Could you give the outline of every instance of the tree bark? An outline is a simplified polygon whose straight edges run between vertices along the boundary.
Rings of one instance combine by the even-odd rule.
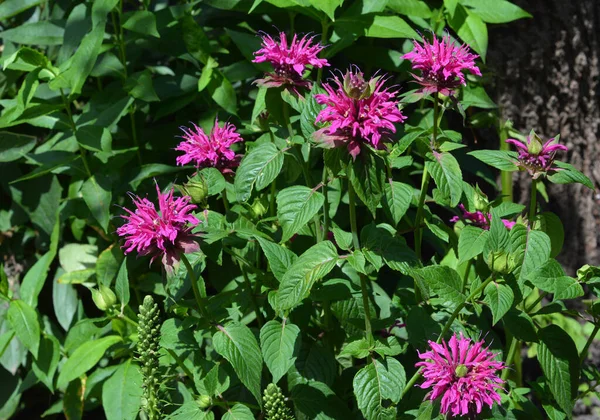
[[[599,50],[600,12],[600,0],[511,0],[533,15],[533,19],[526,19],[504,25],[490,25],[488,68],[496,72],[495,99],[499,105],[501,117],[513,121],[515,129],[527,134],[532,128],[545,139],[561,134],[561,143],[568,145],[569,152],[558,155],[558,159],[567,161],[587,175],[596,187],[596,192],[580,185],[559,185],[546,183],[551,202],[541,204],[561,217],[565,230],[565,243],[559,260],[571,274],[584,264],[600,265],[600,195],[597,190],[600,183],[600,142],[598,135],[600,120]],[[514,175],[515,199],[527,204],[530,180],[526,173]]]

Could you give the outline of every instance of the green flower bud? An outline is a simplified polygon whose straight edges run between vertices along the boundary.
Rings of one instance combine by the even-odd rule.
[[[255,199],[252,205],[251,209],[253,217],[258,219],[259,218],[266,214],[268,210],[268,204],[267,204],[265,199]]]
[[[95,304],[100,310],[105,311],[116,303],[117,299],[116,296],[112,290],[106,286],[100,284],[99,289],[91,289],[92,294],[92,298]]]
[[[498,251],[489,253],[486,260],[486,264],[488,265],[489,269],[495,272],[503,274],[507,274],[511,272],[515,269],[516,265],[516,255],[511,254],[504,251]]]
[[[529,153],[533,155],[538,155],[543,149],[543,142],[541,138],[532,130],[528,138],[527,148]]]
[[[480,187],[476,186],[475,191],[474,198],[474,202],[476,210],[484,212],[487,212],[489,207],[489,203],[487,195],[482,192],[479,188]]]
[[[208,408],[211,404],[211,397],[208,395],[200,395],[197,399],[196,401],[199,407],[202,409]]]
[[[272,383],[267,386],[264,392],[263,400],[264,404],[265,417],[269,420],[293,420],[294,418],[289,407],[285,403],[286,399],[282,393],[281,388]]]
[[[456,377],[461,378],[467,375],[468,371],[468,369],[465,365],[459,364],[455,369],[455,373]]]
[[[189,179],[188,182],[178,188],[184,193],[184,194],[190,196],[192,202],[196,204],[203,203],[208,195],[208,186],[206,181],[204,177],[199,174],[194,177]]]

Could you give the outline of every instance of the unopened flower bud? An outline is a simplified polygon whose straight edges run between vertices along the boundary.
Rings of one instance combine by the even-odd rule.
[[[482,192],[479,188],[480,187],[476,187],[476,190],[474,196],[474,202],[476,210],[483,212],[487,212],[488,211],[489,203],[487,196],[487,195]]]
[[[116,296],[112,290],[106,286],[100,284],[99,289],[91,289],[92,294],[92,298],[95,304],[100,310],[105,311],[116,303],[117,299]]]
[[[265,203],[265,200],[257,199],[256,198],[252,205],[252,214],[255,218],[259,218],[266,214],[268,209],[268,204]]]
[[[490,270],[503,274],[507,274],[513,271],[516,266],[516,261],[515,256],[511,254],[504,251],[497,251],[489,253],[486,262]]]
[[[542,152],[543,148],[543,142],[541,138],[532,130],[528,138],[528,142],[527,147],[529,153],[533,155],[538,155]]]
[[[208,408],[211,404],[211,397],[208,395],[200,395],[197,399],[196,401],[199,407],[202,409]]]
[[[208,186],[205,178],[199,174],[189,179],[181,188],[183,193],[191,197],[191,201],[196,204],[204,202],[208,194]]]

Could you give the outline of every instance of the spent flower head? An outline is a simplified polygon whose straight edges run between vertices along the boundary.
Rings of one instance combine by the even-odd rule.
[[[236,131],[235,125],[227,122],[221,128],[216,118],[214,126],[208,137],[203,130],[195,124],[193,124],[193,129],[186,127],[180,127],[184,134],[180,137],[184,139],[174,150],[185,152],[176,158],[177,164],[182,166],[192,162],[197,168],[212,167],[219,169],[223,173],[233,173],[232,168],[236,167],[239,163],[241,156],[236,154],[230,147],[235,143],[243,141],[243,139]]]
[[[468,221],[472,225],[481,228],[485,230],[489,230],[492,217],[491,213],[485,213],[477,209],[475,212],[470,212],[465,208],[463,204],[459,204],[458,207],[462,212],[462,216],[455,216],[450,219],[450,222],[456,223],[460,220]],[[502,219],[502,223],[504,224],[506,228],[510,230],[517,222]]]
[[[564,152],[568,150],[566,146],[558,143],[560,135],[545,142],[532,130],[526,140],[526,143],[515,139],[507,139],[506,142],[515,146],[519,154],[517,165],[523,170],[525,170],[536,179],[544,173],[558,169],[553,167],[556,152],[560,150]]]
[[[461,332],[460,337],[453,335],[447,344],[443,339],[441,344],[429,341],[430,350],[418,355],[423,361],[416,363],[415,367],[422,367],[422,374],[425,380],[420,386],[422,389],[433,388],[428,396],[432,401],[441,396],[441,414],[449,413],[454,416],[479,414],[485,404],[491,408],[494,402],[499,403],[500,397],[498,390],[502,388],[503,382],[495,372],[506,367],[503,362],[495,360],[496,355],[485,348],[483,341],[474,343],[468,338],[464,338]]]
[[[307,65],[319,68],[330,65],[327,60],[317,56],[325,47],[319,43],[313,43],[315,37],[306,35],[299,39],[296,33],[289,44],[285,32],[280,32],[278,42],[267,34],[262,33],[262,48],[254,52],[255,58],[253,62],[257,63],[268,62],[273,66],[274,71],[266,75],[264,79],[257,80],[256,83],[261,86],[272,87],[285,86],[291,88],[294,92],[298,94],[297,87],[311,88],[311,81],[302,78]]]
[[[322,122],[330,124],[314,133],[315,138],[335,147],[345,145],[354,159],[360,152],[361,143],[367,143],[377,149],[383,148],[382,142],[389,139],[389,135],[396,132],[395,123],[403,122],[406,118],[399,110],[395,92],[384,87],[386,79],[381,76],[377,76],[367,80],[362,72],[356,67],[351,67],[342,78],[335,76],[330,84],[324,84],[325,93],[315,95],[316,102],[326,106],[316,118],[316,123]]]
[[[168,272],[172,272],[174,264],[179,261],[179,254],[198,251],[199,247],[190,230],[200,222],[191,212],[197,206],[189,204],[190,196],[173,198],[173,188],[165,194],[161,193],[157,183],[156,188],[159,204],[158,212],[153,202],[132,194],[132,200],[136,207],[135,211],[124,208],[128,214],[120,217],[126,220],[125,224],[117,229],[117,234],[126,238],[123,246],[125,254],[135,251],[141,256],[151,255],[151,262],[160,257],[165,268]]]
[[[414,79],[423,87],[419,90],[424,93],[439,93],[448,96],[461,85],[466,85],[464,71],[466,70],[475,75],[481,76],[480,70],[475,64],[475,60],[479,55],[471,53],[467,45],[458,46],[452,41],[449,35],[444,36],[440,41],[433,33],[433,43],[423,38],[423,45],[414,40],[414,49],[402,57],[411,61],[413,68],[421,71],[421,76],[413,75]]]

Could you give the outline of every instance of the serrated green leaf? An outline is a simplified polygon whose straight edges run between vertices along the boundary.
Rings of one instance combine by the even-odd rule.
[[[309,0],[310,5],[319,10],[323,11],[331,20],[331,21],[335,21],[335,11],[343,2],[343,0]]]
[[[548,176],[548,179],[552,182],[558,184],[564,184],[579,183],[593,190],[594,186],[590,179],[570,164],[558,161],[555,161],[555,166],[559,168],[556,172]]]
[[[190,400],[183,403],[178,409],[168,416],[167,415],[166,419],[171,420],[214,420],[214,415],[212,411],[207,411],[203,408],[194,400]]]
[[[574,403],[573,402],[577,392],[579,373],[579,360],[576,346],[569,334],[556,325],[551,325],[544,328],[539,331],[540,342],[537,353],[538,359],[555,400],[565,413],[572,413]]]
[[[538,219],[541,225],[541,230],[549,236],[551,243],[551,252],[550,257],[554,258],[559,255],[562,249],[564,241],[564,228],[560,218],[556,214],[549,212],[545,212],[540,214]]]
[[[483,248],[489,235],[489,231],[473,226],[465,226],[460,232],[458,244],[458,257],[459,255],[458,263],[459,265],[477,256],[483,252]]]
[[[368,37],[379,38],[397,38],[420,39],[419,35],[405,20],[398,16],[387,16],[375,15],[370,26],[367,27],[365,35]]]
[[[287,248],[258,236],[255,237],[261,247],[269,263],[271,270],[276,278],[281,282],[289,267],[297,260],[298,256]]]
[[[277,383],[287,372],[294,363],[296,359],[294,352],[299,350],[300,341],[300,329],[295,325],[288,322],[284,319],[283,323],[275,320],[268,321],[261,329],[260,334],[261,349],[264,361],[273,376],[273,383]]]
[[[533,16],[509,1],[501,0],[461,0],[461,4],[468,7],[471,11],[481,18],[485,22],[497,24],[502,23],[506,23],[523,18],[530,18]]]
[[[576,279],[566,275],[560,264],[555,259],[550,259],[527,275],[527,279],[535,286],[544,291],[554,294],[554,300],[567,299],[573,299],[584,295],[584,291],[582,287]]]
[[[319,211],[323,205],[324,201],[324,196],[315,190],[305,186],[293,186],[284,189],[279,192],[276,197],[277,209],[277,214],[283,230],[282,242],[287,241],[311,220]]]
[[[493,316],[493,325],[495,325],[508,311],[511,307],[514,301],[514,292],[507,284],[492,282],[485,288],[484,293],[485,297],[484,300],[490,308]]]
[[[251,330],[243,324],[232,320],[223,326],[219,326],[219,331],[213,335],[213,344],[216,352],[229,361],[243,384],[246,386],[259,403],[262,405],[261,388],[262,358],[260,349],[255,337]]]
[[[380,203],[382,198],[385,181],[385,168],[382,160],[370,152],[365,151],[359,155],[359,157],[348,165],[347,170],[348,178],[352,185],[356,194],[372,213],[373,217],[375,217],[376,210]]]
[[[457,31],[458,36],[465,42],[471,46],[481,57],[485,62],[488,44],[488,35],[487,26],[479,16],[471,12],[467,12],[467,15],[462,24]]]
[[[395,226],[398,224],[408,209],[410,205],[413,195],[413,189],[410,185],[395,181],[392,181],[385,183],[384,188],[383,202],[382,202],[384,210],[387,214],[394,222]]]
[[[419,269],[414,269],[409,272],[416,280],[417,276],[426,286],[430,292],[437,295],[442,299],[453,307],[456,307],[465,301],[466,297],[462,291],[462,280],[457,271],[447,266],[429,266]]]
[[[32,354],[37,359],[38,357],[38,351],[40,343],[40,327],[36,311],[30,306],[21,300],[13,300],[10,304],[7,314],[7,319],[12,326],[18,338],[21,342]]]
[[[124,259],[121,264],[117,273],[115,285],[115,291],[120,303],[122,308],[128,304],[130,299],[129,281],[126,260]]]
[[[110,286],[117,275],[124,259],[124,254],[120,247],[113,244],[100,253],[96,262],[96,276],[98,283],[110,287]]]
[[[234,184],[237,200],[243,202],[247,201],[250,197],[254,186],[259,191],[267,187],[279,174],[283,165],[284,157],[284,152],[280,150],[272,143],[263,143],[250,150],[250,152],[246,154],[236,172]]]
[[[462,172],[458,163],[454,157],[449,153],[439,153],[435,152],[434,154],[435,160],[426,162],[426,168],[429,171],[437,186],[445,195],[450,197],[450,204],[453,208],[457,206],[463,193],[462,178]]]
[[[110,221],[110,209],[112,198],[112,194],[111,185],[108,177],[97,174],[89,178],[83,185],[81,191],[85,202],[93,215],[105,232],[108,232],[108,225]]]
[[[70,382],[84,374],[98,363],[108,349],[113,345],[122,341],[122,338],[114,335],[91,341],[87,341],[77,348],[62,366],[57,382],[57,388],[61,389],[66,387]]]
[[[54,390],[53,383],[53,379],[61,356],[60,351],[60,344],[56,338],[57,337],[50,335],[41,338],[39,349],[39,355],[32,365],[32,369],[38,379],[48,387],[52,391]]]
[[[329,273],[335,266],[338,259],[337,251],[334,245],[329,241],[324,241],[315,245],[302,254],[298,259],[287,271],[283,277],[277,295],[277,304],[282,309],[291,309],[299,304],[305,297],[309,295],[311,289],[315,282]]]
[[[142,402],[143,386],[143,379],[138,366],[130,360],[123,363],[102,386],[102,404],[107,420],[136,420]]]
[[[160,35],[157,30],[156,23],[156,19],[155,15],[151,11],[145,10],[140,10],[124,16],[125,20],[122,27],[131,31],[145,35],[149,35],[160,39]]]
[[[520,272],[519,278],[521,281],[527,279],[530,273],[543,264],[550,258],[551,242],[549,236],[540,231],[528,230],[525,227],[526,233],[526,243],[522,249],[523,255],[523,261]]]
[[[235,403],[232,407],[228,408],[226,413],[223,415],[222,420],[254,420],[255,418],[250,409],[244,405],[240,403]]]
[[[405,371],[400,362],[392,358],[387,358],[383,360],[373,359],[371,363],[358,371],[354,378],[353,383],[354,393],[356,397],[359,408],[367,420],[371,420],[396,419],[396,411],[395,407],[388,407],[384,406],[384,401],[389,400],[395,404],[399,402],[406,383]]]

